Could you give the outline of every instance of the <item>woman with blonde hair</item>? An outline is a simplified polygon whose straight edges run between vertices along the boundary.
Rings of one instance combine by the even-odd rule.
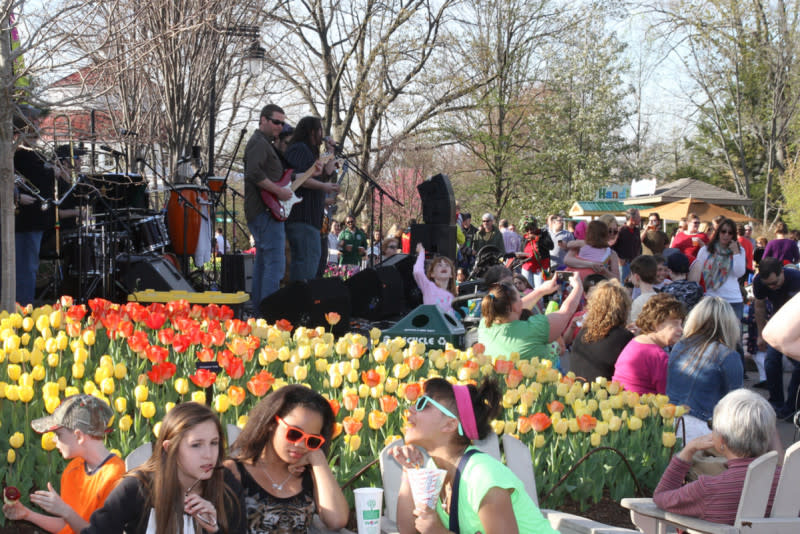
[[[705,297],[692,309],[685,323],[683,338],[673,347],[669,358],[666,393],[675,404],[687,404],[691,409],[685,419],[687,441],[708,433],[708,422],[713,414],[714,406],[730,391],[742,387],[744,371],[740,354],[736,350],[739,334],[739,323],[730,304],[719,297]]]
[[[599,283],[593,290],[588,299],[583,325],[573,343],[570,353],[570,370],[588,381],[593,381],[598,377],[605,377],[610,379],[613,375],[615,364],[619,355],[634,336],[626,327],[631,305],[631,298],[618,280],[610,280]]]
[[[151,534],[244,532],[245,526],[244,502],[241,486],[234,477],[222,464],[225,452],[222,428],[217,417],[209,407],[195,402],[186,402],[173,407],[164,418],[150,458],[142,465],[127,474],[107,498],[103,506],[92,514],[89,527],[81,531],[85,534]]]

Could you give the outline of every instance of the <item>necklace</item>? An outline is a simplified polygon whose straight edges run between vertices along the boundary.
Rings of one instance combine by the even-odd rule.
[[[266,469],[264,469],[264,472],[267,476],[272,484],[272,487],[278,491],[282,491],[284,486],[289,480],[292,475],[291,471],[288,475],[280,484],[276,483],[274,479],[270,475]]]

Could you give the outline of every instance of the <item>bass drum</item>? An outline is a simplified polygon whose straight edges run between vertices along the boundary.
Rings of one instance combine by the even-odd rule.
[[[209,192],[207,188],[191,184],[174,185],[167,204],[167,223],[169,238],[176,254],[180,255],[185,254],[193,255],[196,251],[203,221],[201,213],[206,216],[208,212],[207,207],[209,203]],[[191,206],[184,205],[188,202]]]

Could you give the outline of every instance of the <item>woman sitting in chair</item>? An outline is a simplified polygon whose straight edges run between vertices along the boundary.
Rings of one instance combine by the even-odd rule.
[[[424,393],[410,409],[405,436],[406,445],[392,449],[393,457],[404,467],[397,505],[397,521],[400,534],[451,532],[459,533],[496,532],[511,534],[522,532],[550,533],[555,532],[526,492],[522,481],[513,474],[510,469],[489,455],[480,452],[470,444],[474,440],[483,439],[491,432],[490,421],[497,417],[501,403],[501,393],[495,380],[485,379],[477,389],[474,385],[452,385],[441,377],[425,381]],[[426,449],[436,467],[446,471],[443,487],[434,509],[425,506],[415,507],[406,470],[422,464],[424,458],[417,447]]]
[[[765,398],[748,389],[737,389],[724,396],[716,406],[713,413],[713,432],[689,441],[681,452],[673,458],[664,473],[654,493],[653,500],[663,510],[695,517],[709,521],[732,525],[735,521],[748,467],[753,460],[774,448],[778,450],[779,458],[783,453],[777,432],[775,412]],[[727,459],[727,470],[716,476],[701,475],[696,481],[683,485],[684,479],[692,466],[692,461],[696,452],[712,450]],[[780,467],[775,473],[766,513],[770,512],[780,474]]]

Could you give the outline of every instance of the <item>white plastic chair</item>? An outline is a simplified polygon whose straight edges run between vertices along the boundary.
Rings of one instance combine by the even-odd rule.
[[[150,441],[139,446],[128,454],[125,459],[126,470],[129,471],[144,463],[152,454],[152,444]]]
[[[622,506],[631,510],[631,520],[640,531],[649,534],[665,534],[669,526],[676,527],[691,533],[722,534],[758,533],[771,534],[795,533],[800,532],[800,521],[795,510],[795,517],[790,520],[764,518],[777,463],[777,451],[771,451],[752,461],[748,468],[734,524],[726,525],[665,511],[656,506],[651,498],[626,498],[621,501]],[[798,449],[794,445],[790,450],[794,452]]]

